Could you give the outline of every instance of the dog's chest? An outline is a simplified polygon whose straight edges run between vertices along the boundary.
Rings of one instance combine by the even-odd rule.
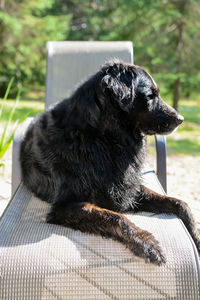
[[[125,210],[133,204],[133,200],[135,197],[140,180],[140,171],[142,159],[142,145],[128,145],[124,145],[116,142],[97,140],[96,142],[89,146],[87,150],[85,149],[82,154],[79,166],[80,168],[80,179],[83,185],[86,189],[90,189],[92,197],[95,195],[95,202],[98,204],[107,208],[114,209],[121,209]],[[98,203],[98,198],[100,202]]]
[[[82,144],[79,149],[79,156],[81,171],[93,171],[95,175],[97,171],[97,177],[105,177],[105,180],[109,180],[112,181],[117,178],[122,178],[127,175],[128,169],[130,169],[137,172],[141,167],[143,156],[142,147],[143,149],[143,145],[141,142],[139,145],[132,142],[131,144],[126,143],[126,144],[119,143],[118,141],[112,140],[97,139],[93,142],[88,144]]]

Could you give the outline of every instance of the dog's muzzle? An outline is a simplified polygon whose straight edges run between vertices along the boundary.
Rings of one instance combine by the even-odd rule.
[[[179,126],[184,120],[184,117],[182,115],[178,114],[177,117],[177,122]]]

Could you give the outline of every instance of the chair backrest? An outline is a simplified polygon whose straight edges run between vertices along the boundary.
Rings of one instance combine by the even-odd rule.
[[[47,61],[46,82],[45,105],[46,110],[51,105],[67,97],[80,83],[93,74],[107,61],[114,58],[118,58],[126,62],[131,63],[133,62],[133,51],[132,42],[91,42],[68,41],[64,42],[47,42]]]

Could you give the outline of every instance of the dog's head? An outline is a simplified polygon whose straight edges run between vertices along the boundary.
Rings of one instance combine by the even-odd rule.
[[[116,107],[116,103],[120,109],[127,114],[127,118],[132,119],[135,124],[137,124],[138,129],[145,134],[169,134],[179,125],[183,122],[184,118],[175,111],[174,109],[164,102],[160,96],[158,87],[152,77],[144,70],[138,66],[127,64],[118,61],[114,61],[104,65],[101,71],[101,79],[100,83],[102,95],[104,96],[104,101],[110,100]]]

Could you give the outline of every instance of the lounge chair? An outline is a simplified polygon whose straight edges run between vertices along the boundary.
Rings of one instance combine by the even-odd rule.
[[[31,119],[27,119],[17,130],[14,138],[13,157],[12,198],[0,221],[0,299],[4,300],[41,299],[86,300],[103,299],[151,299],[196,300],[200,299],[199,285],[200,273],[198,256],[196,248],[187,230],[180,219],[173,215],[142,213],[134,214],[126,214],[129,219],[139,226],[152,232],[160,242],[167,258],[167,263],[160,267],[152,264],[148,264],[133,255],[121,244],[108,239],[103,239],[99,236],[89,235],[60,226],[45,223],[45,215],[49,208],[48,204],[34,197],[26,188],[21,181],[19,162],[19,148],[22,137]],[[80,80],[96,71],[98,67],[111,57],[118,57],[127,62],[132,62],[133,57],[132,46],[131,42],[48,42],[47,47],[46,97],[45,102],[46,107],[63,98],[75,87]],[[166,167],[164,138],[160,136],[157,140],[157,172],[147,169],[144,173],[144,181],[152,189],[164,194],[166,190]]]

